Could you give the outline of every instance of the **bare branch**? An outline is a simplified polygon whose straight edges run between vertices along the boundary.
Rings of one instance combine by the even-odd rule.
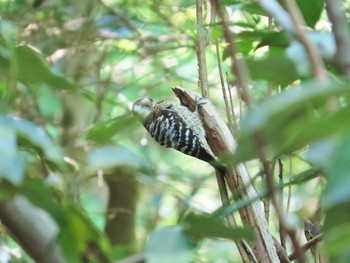
[[[218,43],[215,43],[216,52],[218,67],[220,79],[220,83],[221,83],[223,97],[225,104],[226,113],[228,121],[229,128],[232,133],[233,130],[233,126],[232,117],[230,113],[230,105],[227,98],[227,95],[225,87],[225,83],[223,75],[221,63],[219,50]],[[233,113],[233,109],[232,107],[232,111]],[[228,88],[229,90],[229,85]]]
[[[350,78],[350,33],[348,29],[347,23],[343,9],[341,7],[341,0],[325,0],[326,4],[326,9],[329,19],[332,23],[332,29],[335,39],[337,47],[336,56],[336,65],[341,73],[346,76]]]

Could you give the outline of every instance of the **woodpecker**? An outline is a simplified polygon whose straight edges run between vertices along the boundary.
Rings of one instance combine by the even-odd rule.
[[[171,101],[163,101],[157,102],[152,99],[147,97],[144,97],[137,100],[133,105],[132,110],[135,116],[139,118],[153,139],[163,146],[169,148],[173,148],[185,154],[199,159],[209,163],[215,168],[219,169],[223,169],[223,166],[217,162],[217,159],[211,150],[206,139],[206,134],[201,120],[197,111],[192,112],[186,107]]]

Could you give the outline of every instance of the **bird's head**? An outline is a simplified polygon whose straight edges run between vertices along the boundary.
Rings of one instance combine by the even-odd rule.
[[[143,120],[147,118],[157,104],[153,99],[147,97],[143,97],[134,102],[133,106],[132,107],[132,111],[135,116]]]

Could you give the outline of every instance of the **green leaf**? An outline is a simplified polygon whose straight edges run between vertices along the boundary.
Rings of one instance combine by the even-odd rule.
[[[234,156],[235,161],[239,162],[252,159],[257,157],[256,148],[253,139],[254,134],[258,131],[263,134],[264,150],[269,154],[273,156],[278,156],[285,153],[288,154],[304,147],[309,144],[330,136],[341,135],[348,129],[348,124],[350,113],[350,106],[341,103],[341,98],[350,96],[350,90],[346,82],[332,81],[325,85],[316,81],[312,81],[289,89],[258,104],[252,109],[247,114],[241,122],[241,129],[238,138],[238,147]],[[330,101],[336,104],[335,109],[329,106]]]
[[[4,41],[8,47],[12,47],[15,42],[18,36],[19,30],[17,29],[19,29],[13,22],[6,20],[2,19],[0,26],[0,34],[2,38],[0,41],[1,44],[2,40],[4,40]]]
[[[309,162],[314,166],[312,167],[316,167],[324,169],[328,169],[328,168],[339,143],[339,139],[333,138],[329,139],[327,139],[316,142],[310,145],[308,152],[306,153],[306,157]]]
[[[269,32],[267,35],[262,38],[260,42],[257,46],[256,49],[266,46],[273,47],[279,47],[284,48],[288,47],[290,41],[289,40],[285,32]]]
[[[308,1],[302,0],[298,0],[296,1],[301,12],[307,25],[313,29],[320,18],[323,10],[324,5],[324,1],[322,0],[306,0]]]
[[[222,219],[208,214],[203,214],[199,215],[193,214],[189,214],[183,220],[182,224],[188,236],[196,240],[199,240],[205,238],[225,238],[233,240],[242,240],[240,239],[253,240],[254,238],[254,233],[252,229],[244,228],[231,228],[224,224]]]
[[[340,141],[338,148],[334,152],[334,156],[326,169],[327,181],[326,189],[324,199],[324,203],[325,207],[331,207],[343,202],[350,202],[350,193],[349,189],[350,183],[350,165],[349,167],[350,159],[350,129],[348,135]]]
[[[23,177],[24,162],[23,158],[19,154],[17,148],[16,135],[14,131],[9,127],[0,122],[0,146],[1,144],[0,151],[0,179],[4,178],[8,180],[14,184],[18,184],[22,181]]]
[[[82,258],[90,256],[90,254],[96,253],[99,257],[103,257],[107,249],[109,249],[108,242],[104,239],[102,234],[79,207],[67,202],[62,204],[62,206],[65,218],[65,222],[61,226],[61,231],[59,237],[59,241],[64,253],[67,258],[68,262],[76,263],[80,263]],[[106,259],[98,262],[107,262]]]
[[[138,123],[132,114],[131,113],[129,114],[123,115],[107,121],[106,122],[98,123],[92,128],[87,132],[86,137],[88,140],[102,144],[104,144],[111,141],[113,136],[124,131],[131,130],[138,124]]]
[[[40,54],[31,48],[27,46],[17,46],[15,49],[15,58],[16,64],[12,66],[14,66],[16,70],[15,73],[18,78],[25,83],[34,84],[47,84],[55,88],[64,90],[65,89],[73,89],[73,84],[69,81],[63,77],[56,74],[52,72],[47,63]]]
[[[39,92],[38,93],[38,105],[41,115],[45,117],[50,120],[55,119],[55,118],[59,112],[60,113],[62,106],[58,96],[51,89],[46,86],[42,86]]]
[[[188,239],[183,229],[179,226],[166,226],[168,227],[157,228],[152,234],[147,244],[145,252],[146,261],[149,263],[158,263],[160,262],[175,263],[182,262],[180,263],[192,262],[194,254],[194,248]]]
[[[55,145],[51,139],[43,129],[35,124],[26,120],[18,118],[13,118],[5,116],[0,116],[0,125],[6,126],[13,131],[17,138],[21,139],[21,142],[28,147],[36,151],[40,154],[42,153],[46,159],[54,164],[58,167],[63,168],[63,155],[59,147]]]
[[[349,246],[350,246],[350,208],[350,202],[344,202],[346,203],[339,204],[330,208],[326,212],[326,216],[324,224],[324,235],[325,247],[330,258],[330,262],[337,262],[341,263],[343,262],[347,262],[350,256]]]

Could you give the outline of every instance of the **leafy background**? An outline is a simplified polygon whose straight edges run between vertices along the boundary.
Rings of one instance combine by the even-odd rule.
[[[195,1],[136,1],[110,0],[100,1],[5,0],[0,2],[0,161],[1,233],[0,262],[34,262],[39,254],[28,245],[35,237],[26,241],[21,234],[16,235],[6,221],[9,208],[29,209],[27,215],[29,222],[47,225],[47,233],[37,237],[44,242],[46,237],[60,248],[58,254],[69,262],[116,262],[128,257],[146,257],[147,262],[241,262],[232,239],[251,238],[249,229],[231,233],[222,220],[208,215],[221,206],[215,178],[209,165],[156,145],[129,111],[133,101],[146,95],[157,100],[175,99],[170,87],[177,85],[199,92],[196,53],[197,31]],[[309,38],[318,46],[332,80],[323,85],[312,75],[308,58],[302,46],[280,27],[269,25],[267,14],[256,1],[223,1],[230,16],[239,54],[245,59],[251,77],[250,92],[257,100],[248,111],[235,86],[235,78],[230,72],[231,61],[220,25],[207,20],[209,44],[206,48],[211,99],[225,120],[226,113],[221,90],[217,58],[222,59],[222,72],[227,73],[232,92],[235,115],[231,116],[240,128],[235,133],[238,145],[236,153],[229,157],[231,163],[246,162],[259,192],[265,192],[264,180],[260,177],[262,168],[251,136],[258,130],[265,134],[264,149],[272,163],[279,159],[283,169],[276,164],[275,177],[283,172],[286,188],[280,192],[290,204],[287,217],[297,228],[301,240],[304,219],[312,217],[321,209],[327,214],[324,229],[327,252],[336,263],[348,258],[349,234],[349,116],[349,85],[332,61],[336,48],[322,0],[296,1],[310,30]],[[271,220],[272,233],[278,235],[277,225]],[[288,180],[292,186],[292,197],[288,199]],[[14,228],[27,237],[30,230]],[[344,1],[343,10],[349,11],[350,5]],[[220,54],[215,53],[215,41],[219,45]],[[37,213],[44,213],[46,219],[41,220]],[[289,22],[282,15],[280,24]]]

